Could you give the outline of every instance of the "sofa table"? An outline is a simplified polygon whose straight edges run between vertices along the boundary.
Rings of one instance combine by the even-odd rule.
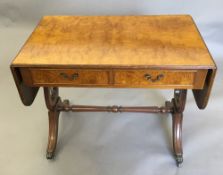
[[[57,143],[58,123],[58,119],[60,111],[67,111],[80,112],[84,111],[93,112],[134,112],[157,113],[172,113],[173,126],[173,149],[177,164],[178,166],[183,162],[182,139],[182,127],[183,113],[186,101],[187,89],[192,89],[196,103],[199,109],[204,109],[207,105],[216,71],[216,66],[192,18],[188,15],[162,15],[160,16],[45,16],[41,20],[14,60],[11,65],[11,69],[19,94],[24,105],[30,106],[34,100],[39,88],[43,87],[49,118],[49,134],[47,152],[47,159],[53,158]],[[174,89],[174,95],[171,101],[166,101],[164,106],[160,107],[152,106],[137,106],[133,107],[111,106],[98,106],[70,105],[68,100],[61,100],[58,91],[58,87],[87,87],[104,88],[108,87],[113,88],[141,88]]]

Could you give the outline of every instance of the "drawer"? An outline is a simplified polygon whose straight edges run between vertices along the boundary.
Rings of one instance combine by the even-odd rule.
[[[86,86],[103,85],[108,85],[109,81],[108,76],[109,78],[109,72],[104,70],[88,69],[90,70],[82,69],[50,69],[30,68],[23,68],[25,69],[21,69],[21,73],[26,84],[31,85],[54,86],[58,85],[59,86],[63,86],[82,85]]]
[[[126,87],[146,87],[165,88],[190,88],[199,89],[203,88],[203,87],[207,72],[207,70],[118,70],[114,72],[114,80],[115,86]]]
[[[41,68],[19,68],[23,79],[26,84],[32,86],[65,86],[100,87],[121,87],[150,88],[163,88],[170,89],[168,88],[198,89],[203,89],[205,79],[207,74],[207,70],[168,70],[146,69],[88,69],[73,69]]]

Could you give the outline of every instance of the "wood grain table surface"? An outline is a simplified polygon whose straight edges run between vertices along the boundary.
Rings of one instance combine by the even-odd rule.
[[[93,66],[103,67],[107,66],[120,67],[136,66],[147,67],[166,67],[173,66],[190,68],[194,66],[197,68],[214,68],[215,65],[200,35],[192,18],[188,15],[165,15],[161,16],[74,16],[44,16],[13,62],[13,65],[26,66],[45,66],[52,65],[59,66],[63,65],[70,66]]]

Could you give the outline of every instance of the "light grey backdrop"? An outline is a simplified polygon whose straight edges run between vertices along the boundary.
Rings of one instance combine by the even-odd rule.
[[[223,174],[223,119],[222,94],[223,83],[222,79],[223,73],[222,69],[223,61],[223,9],[222,11],[223,1],[219,0],[155,0],[151,1],[145,0],[56,0],[32,0],[0,0],[0,139],[0,174],[9,175],[42,174],[113,175],[144,175],[177,174],[182,175],[186,174],[219,175]],[[189,92],[186,106],[183,131],[184,161],[182,169],[176,168],[172,155],[171,134],[171,118],[166,115],[162,116],[150,114],[131,114],[125,113],[121,114],[99,113],[69,113],[61,115],[57,156],[54,161],[46,161],[45,152],[47,142],[48,122],[42,91],[40,91],[32,107],[24,107],[21,103],[9,69],[9,65],[39,20],[44,15],[125,15],[178,14],[191,14],[192,15],[218,66],[217,75],[208,107],[202,111],[198,111],[191,92]],[[162,105],[164,100],[172,98],[172,92],[168,90],[132,89],[61,89],[62,96],[71,98],[73,103],[84,104],[99,104],[110,105],[115,104],[122,105],[148,105],[155,104]]]

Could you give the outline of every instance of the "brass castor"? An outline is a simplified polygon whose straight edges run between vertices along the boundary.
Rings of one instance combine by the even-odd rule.
[[[177,167],[181,167],[183,162],[183,156],[181,155],[176,155],[176,158],[175,156]]]
[[[53,159],[54,157],[54,156],[53,152],[47,152],[46,154],[46,158],[49,159]]]

